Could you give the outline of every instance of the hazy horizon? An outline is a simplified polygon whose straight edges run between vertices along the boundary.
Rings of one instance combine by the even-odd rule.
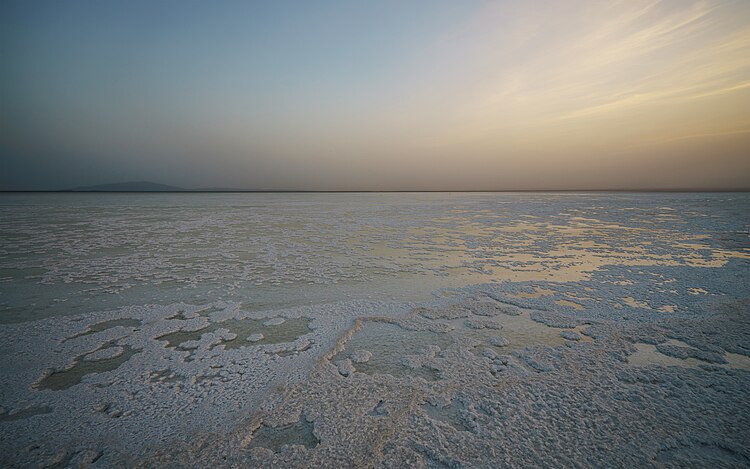
[[[419,1],[407,2],[219,2],[7,1],[0,6],[0,46],[4,52],[0,94],[0,190],[51,190],[128,181],[150,181],[187,188],[226,187],[252,190],[413,191],[733,189],[750,189],[750,3],[745,1],[677,0],[590,1]]]
[[[237,187],[187,187],[167,185],[152,181],[126,181],[84,186],[68,187],[48,189],[4,189],[0,188],[0,192],[11,193],[99,193],[116,192],[157,193],[161,192],[188,193],[214,192],[219,193],[543,193],[547,192],[594,193],[654,193],[663,192],[667,193],[728,192],[750,192],[750,187],[713,187],[633,188],[621,187],[599,188],[568,188],[550,187],[541,189],[537,188],[511,189],[497,189],[485,188],[446,190],[440,189],[410,189],[406,188],[385,190],[374,189],[370,190],[356,189],[290,189],[286,188],[260,189]],[[143,184],[154,187],[142,187]]]

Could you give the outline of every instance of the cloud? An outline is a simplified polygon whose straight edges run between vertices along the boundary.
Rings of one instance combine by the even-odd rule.
[[[508,7],[481,10],[482,19],[469,23],[473,31],[449,36],[467,43],[453,46],[457,50],[472,50],[472,44],[483,44],[479,58],[445,57],[446,65],[475,71],[466,75],[489,77],[477,82],[465,81],[467,92],[447,113],[461,117],[444,132],[448,139],[456,138],[463,143],[505,135],[506,131],[544,135],[547,130],[561,126],[578,127],[616,118],[620,127],[639,124],[636,119],[696,100],[705,100],[709,106],[715,97],[747,91],[750,81],[750,22],[750,8],[726,2],[692,1],[672,2],[654,1],[600,2],[578,1],[559,8],[554,2],[514,4],[513,21],[507,22]],[[677,128],[691,118],[687,114],[672,124]],[[617,140],[618,128],[609,128],[613,141]]]
[[[16,66],[0,93],[9,101],[0,120],[13,124],[1,137],[20,161],[27,147],[41,154],[77,155],[80,160],[112,161],[107,167],[155,168],[165,174],[170,166],[195,175],[195,184],[295,188],[439,189],[576,187],[637,186],[647,172],[651,186],[659,175],[667,186],[698,186],[709,167],[716,179],[749,185],[750,133],[750,3],[745,0],[506,0],[479,2],[425,2],[426,8],[394,2],[372,21],[354,5],[313,17],[299,10],[295,29],[281,27],[288,23],[290,11],[260,12],[254,18],[264,28],[248,28],[229,4],[207,7],[214,19],[207,25],[199,14],[186,23],[174,18],[168,41],[160,42],[162,25],[155,20],[151,35],[135,34],[138,18],[107,14],[82,25],[79,14],[53,15],[34,29],[12,18],[19,44],[35,45],[10,55]],[[110,28],[132,40],[107,39]],[[193,184],[173,178],[174,185]]]

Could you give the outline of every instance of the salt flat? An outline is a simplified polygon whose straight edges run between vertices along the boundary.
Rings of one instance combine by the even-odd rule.
[[[513,467],[581,465],[587,467],[748,467],[750,463],[750,286],[750,197],[746,194],[535,193],[487,194],[29,194],[0,196],[0,370],[0,462],[5,466],[216,466]]]

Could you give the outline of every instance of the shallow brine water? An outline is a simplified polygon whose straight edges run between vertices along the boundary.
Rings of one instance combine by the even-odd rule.
[[[439,288],[505,280],[567,282],[585,279],[604,265],[721,266],[731,259],[747,259],[750,198],[747,194],[531,194],[402,193],[398,194],[4,194],[0,196],[0,322],[19,322],[151,303],[239,301],[250,311],[356,298],[419,300]]]

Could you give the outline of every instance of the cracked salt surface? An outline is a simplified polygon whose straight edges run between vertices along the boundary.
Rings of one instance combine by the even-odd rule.
[[[55,198],[5,195],[0,198],[0,371],[8,378],[0,382],[0,465],[7,467],[64,466],[448,467],[621,467],[750,467],[750,385],[749,196],[742,194],[464,194],[307,196],[289,195],[176,195]]]

